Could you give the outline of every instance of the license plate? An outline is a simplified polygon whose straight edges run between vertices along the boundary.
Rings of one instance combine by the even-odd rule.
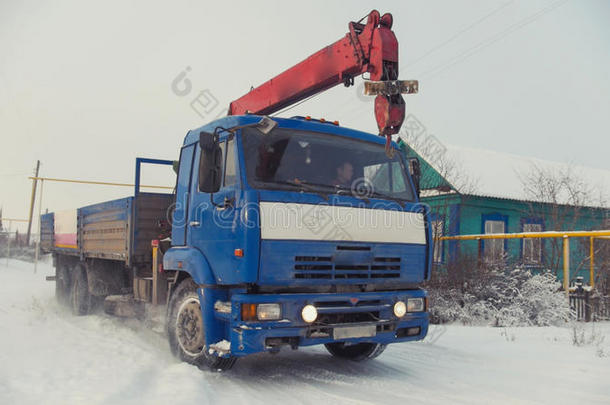
[[[370,337],[376,336],[376,325],[369,325],[365,326],[341,327],[333,328],[333,338],[336,340],[351,338]]]

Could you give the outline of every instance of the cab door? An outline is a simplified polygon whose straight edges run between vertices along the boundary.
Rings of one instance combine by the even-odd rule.
[[[187,228],[188,208],[190,198],[190,194],[192,175],[193,159],[197,145],[191,144],[183,147],[180,154],[179,167],[176,188],[176,200],[173,208],[172,219],[172,245],[177,246],[185,245]]]
[[[237,263],[234,253],[236,245],[238,227],[235,208],[239,178],[237,174],[235,139],[231,134],[220,139],[220,144],[223,162],[222,167],[221,186],[218,192],[211,194],[199,190],[199,166],[201,159],[202,149],[197,146],[193,170],[193,180],[191,184],[189,215],[187,238],[188,245],[199,249],[207,259],[216,277],[217,282],[225,284],[235,282],[236,274],[234,270]]]

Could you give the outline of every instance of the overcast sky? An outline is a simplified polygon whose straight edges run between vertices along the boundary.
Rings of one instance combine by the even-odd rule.
[[[1,0],[0,5],[0,203],[5,217],[27,218],[31,184],[27,178],[40,158],[42,176],[132,183],[135,156],[176,159],[186,131],[206,123],[226,109],[230,101],[346,34],[348,21],[360,19],[373,8],[394,14],[394,29],[400,45],[401,79],[420,79],[420,94],[407,97],[407,109],[441,142],[606,169],[610,169],[608,154],[610,147],[610,2],[604,0],[476,1],[310,1],[304,2],[272,1],[113,2]],[[373,101],[358,94],[356,89],[339,86],[283,114],[317,116],[340,121],[342,125],[374,132]],[[133,191],[124,188],[44,183],[43,208],[55,211],[128,195]],[[184,96],[172,91],[172,81],[183,71],[193,87]],[[172,184],[169,173],[147,170],[144,181],[149,184]],[[208,105],[196,112],[190,105],[195,98]]]

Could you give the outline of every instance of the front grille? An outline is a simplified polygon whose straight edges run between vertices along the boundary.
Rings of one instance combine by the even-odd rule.
[[[345,324],[356,323],[375,322],[379,321],[379,311],[374,311],[372,312],[348,313],[341,313],[321,314],[315,322],[314,325],[328,325]]]
[[[378,279],[399,278],[401,271],[401,257],[372,256],[371,247],[363,246],[337,246],[338,256],[294,256],[294,278],[299,279],[326,279],[330,280],[347,279]],[[353,259],[350,255],[354,254]]]
[[[348,245],[342,246],[340,245],[336,247],[337,250],[356,251],[369,251],[372,249],[368,246],[354,246]]]
[[[395,329],[395,323],[387,319],[389,308],[390,306],[379,299],[363,299],[356,302],[350,300],[320,301],[312,304],[321,312],[316,320],[308,327],[306,336],[309,338],[325,338],[332,337],[334,328],[349,325],[375,324],[377,333],[392,331]],[[344,312],[345,308],[362,308],[361,312]]]
[[[382,305],[382,301],[377,299],[375,300],[359,300],[354,304],[347,300],[333,301],[326,301],[316,302],[315,305],[318,308],[328,308],[345,307],[356,306],[354,307],[371,306],[377,306]]]

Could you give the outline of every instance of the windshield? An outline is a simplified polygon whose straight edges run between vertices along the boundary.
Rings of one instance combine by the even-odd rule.
[[[386,198],[413,201],[413,194],[399,153],[394,153],[393,158],[388,158],[383,145],[332,135],[283,129],[277,129],[266,135],[255,129],[244,129],[243,143],[248,183],[253,187],[269,189],[296,189],[324,194],[348,194],[364,198]]]

